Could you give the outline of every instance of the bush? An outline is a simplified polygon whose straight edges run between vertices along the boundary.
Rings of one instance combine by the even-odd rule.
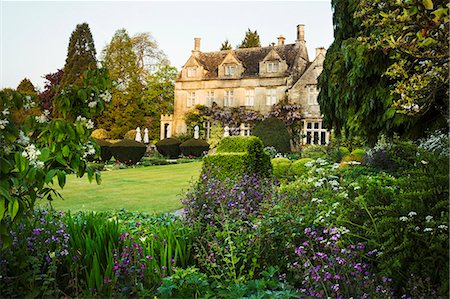
[[[328,149],[328,157],[330,161],[338,163],[342,160],[342,158],[350,154],[350,152],[348,148],[343,146],[339,147],[335,146]]]
[[[263,177],[268,177],[271,172],[270,156],[265,151],[264,153],[263,145],[260,139],[254,136],[248,137],[234,136],[224,138],[220,143],[215,154],[211,154],[205,157],[203,167],[202,173],[206,172],[210,172],[219,177],[224,179],[228,177],[234,177],[246,174],[256,174]]]
[[[146,151],[146,145],[137,141],[125,139],[117,143],[111,145],[111,150],[115,159],[128,165],[135,164],[141,160],[144,155]]]
[[[159,153],[164,156],[174,159],[179,157],[181,153],[180,147],[181,141],[175,138],[168,138],[161,140],[156,143],[156,147]]]
[[[273,170],[273,175],[278,179],[284,178],[287,176],[288,172],[289,169],[292,163],[288,158],[275,158],[271,160],[271,162]]]
[[[290,135],[283,121],[277,118],[270,118],[260,122],[256,124],[253,130],[253,135],[259,137],[263,143],[265,147],[271,146],[275,147],[279,153],[286,153],[290,152]]]
[[[186,156],[192,156],[199,157],[209,150],[209,143],[204,140],[191,138],[180,145],[180,149],[183,155]]]
[[[310,158],[314,159],[321,158],[325,158],[327,155],[326,147],[325,146],[317,145],[309,145],[302,148],[301,154],[302,158]]]
[[[96,129],[91,133],[91,137],[95,139],[102,140],[109,139],[110,137],[110,135],[108,131],[104,129]]]
[[[308,158],[303,158],[293,162],[289,169],[289,174],[292,175],[296,176],[300,176],[306,173],[309,169],[309,168],[304,165],[314,159]]]
[[[131,140],[135,140],[136,135],[137,131],[134,129],[132,129],[125,133],[124,138],[124,139]]]
[[[344,157],[341,161],[339,168],[342,169],[343,169],[349,166],[350,165],[358,165],[364,162],[365,152],[363,149],[355,149],[348,155]]]
[[[95,140],[95,141],[100,148],[101,149],[100,156],[101,161],[105,162],[109,161],[112,157],[112,153],[111,148],[112,144],[109,142],[104,140],[98,139]]]

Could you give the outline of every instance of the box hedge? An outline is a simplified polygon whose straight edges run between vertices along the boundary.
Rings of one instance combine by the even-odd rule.
[[[286,126],[283,121],[277,118],[269,118],[257,123],[254,127],[252,134],[255,136],[259,137],[262,141],[265,147],[273,146],[280,153],[286,153],[290,152],[290,135],[288,130]]]
[[[112,144],[111,143],[104,140],[99,139],[95,139],[95,141],[100,148],[100,160],[104,162],[105,162],[109,161],[112,157],[113,155],[111,149]]]
[[[280,158],[272,158],[271,162],[273,169],[273,174],[277,179],[281,179],[287,177],[288,173],[288,171],[292,163],[288,158],[278,157]]]
[[[146,145],[142,143],[132,140],[125,139],[121,141],[111,145],[111,150],[113,155],[117,160],[126,164],[135,164],[141,160],[144,155],[146,151]]]
[[[180,149],[181,151],[184,156],[192,156],[199,157],[209,150],[210,145],[204,140],[192,138],[180,144]]]
[[[158,152],[162,155],[170,158],[175,159],[179,157],[181,153],[180,147],[181,141],[175,138],[165,138],[165,139],[158,141],[155,145],[157,149]]]
[[[312,158],[302,158],[298,160],[293,162],[289,170],[289,174],[291,175],[300,176],[306,173],[309,169],[305,164],[313,160]]]
[[[249,137],[235,136],[230,137],[226,137],[219,143],[216,154],[211,154],[205,157],[203,166],[202,173],[210,172],[218,178],[223,179],[230,177],[234,177],[246,174],[257,174],[258,176],[267,177],[271,175],[272,168],[269,155],[264,151],[262,141],[258,138],[254,136]]]

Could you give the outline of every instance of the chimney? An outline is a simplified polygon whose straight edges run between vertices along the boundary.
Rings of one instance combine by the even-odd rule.
[[[304,29],[305,25],[303,24],[299,24],[301,25],[297,25],[297,42],[303,42],[305,41],[304,36]]]
[[[326,52],[325,48],[324,47],[320,47],[315,49],[315,55],[316,53],[315,57],[319,57],[317,56],[321,54],[325,56]]]
[[[194,50],[192,51],[200,52],[200,46],[201,38],[196,37],[195,39],[194,37]]]
[[[278,46],[283,46],[285,41],[285,38],[281,35],[277,38],[278,40]]]

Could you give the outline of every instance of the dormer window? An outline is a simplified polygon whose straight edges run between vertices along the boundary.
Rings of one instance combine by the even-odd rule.
[[[225,65],[224,68],[224,75],[227,76],[234,76],[236,72],[236,65]]]
[[[268,73],[277,73],[279,69],[279,64],[276,60],[275,62],[268,62],[266,65],[267,69],[266,69]]]
[[[191,78],[193,77],[197,77],[197,67],[190,67],[188,68],[187,69],[187,77]]]

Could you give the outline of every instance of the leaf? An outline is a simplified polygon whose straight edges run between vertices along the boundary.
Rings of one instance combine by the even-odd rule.
[[[98,171],[96,171],[95,174],[95,178],[98,185],[100,185],[102,181],[100,172]]]
[[[4,188],[0,186],[0,195],[1,195],[7,199],[9,200],[10,199],[10,195],[7,189]]]
[[[84,101],[88,100],[87,99],[87,94],[85,90],[84,89],[80,89],[77,94],[79,98],[80,98]]]
[[[58,179],[58,183],[61,188],[64,188],[66,181],[66,175],[64,171],[58,171],[57,175]]]
[[[64,157],[68,157],[70,153],[70,148],[66,145],[65,145],[62,150],[62,153]]]
[[[432,45],[437,44],[437,41],[434,39],[430,37],[427,37],[422,43],[422,45],[426,47]]]
[[[432,0],[423,0],[423,4],[426,9],[429,10],[433,9],[434,5],[433,7],[433,3]]]
[[[41,154],[39,157],[40,161],[45,162],[49,159],[50,153],[50,152],[49,148],[45,147],[40,150]]]
[[[56,174],[57,170],[53,169],[49,171],[46,175],[45,179],[45,183],[49,183],[52,182],[53,178]]]
[[[396,109],[394,108],[390,108],[385,112],[384,117],[386,119],[390,119],[395,115]]]
[[[12,219],[14,220],[19,210],[19,203],[17,199],[13,199],[13,200],[9,202],[8,210],[10,214],[11,218]]]
[[[3,218],[4,214],[6,210],[5,204],[5,200],[6,199],[2,198],[0,200],[0,222]]]

